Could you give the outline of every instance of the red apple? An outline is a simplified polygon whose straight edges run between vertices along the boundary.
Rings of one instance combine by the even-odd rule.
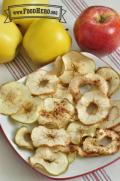
[[[86,51],[94,53],[98,55],[104,55],[109,54],[115,50],[119,45],[120,47],[120,17],[118,13],[114,10],[110,8],[102,6],[93,6],[88,8],[78,17],[78,18],[75,23],[74,28],[74,34],[79,47],[84,51]]]

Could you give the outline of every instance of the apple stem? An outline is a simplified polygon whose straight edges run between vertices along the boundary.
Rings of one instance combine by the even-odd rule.
[[[96,20],[97,22],[102,24],[103,23],[106,21],[106,17],[104,15],[100,15],[98,16],[97,16]]]

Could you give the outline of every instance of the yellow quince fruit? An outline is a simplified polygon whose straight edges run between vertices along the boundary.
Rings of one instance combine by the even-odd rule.
[[[48,63],[55,59],[56,57],[65,53],[68,52],[71,47],[71,42],[72,44],[71,38],[67,31],[66,31],[64,27],[58,20],[54,19],[41,19],[34,21],[28,29],[23,39],[23,46],[29,56],[32,60],[32,61],[37,63],[44,64]]]
[[[18,45],[19,45],[22,40],[22,35],[18,28],[13,22],[7,23],[5,23],[6,17],[2,15],[0,15],[0,64],[2,63],[6,63],[12,61],[15,57]]]

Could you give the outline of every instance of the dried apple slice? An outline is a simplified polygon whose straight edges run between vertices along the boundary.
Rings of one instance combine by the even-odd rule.
[[[64,71],[64,72],[59,78],[62,83],[66,85],[67,83],[68,85],[74,76],[74,72],[72,71]]]
[[[91,73],[85,75],[84,76],[78,75],[74,77],[71,81],[69,85],[69,89],[71,93],[76,101],[76,102],[80,99],[81,95],[80,91],[80,87],[85,85],[89,85],[94,86],[98,89],[106,96],[107,96],[108,92],[108,85],[106,81],[105,81],[103,77],[97,74]]]
[[[5,83],[2,87],[1,85],[0,92],[0,113],[7,114],[5,115],[10,115],[17,112],[18,111],[20,106],[23,101],[24,101],[25,97],[30,97],[30,93],[27,87],[24,85],[20,83],[16,82],[11,82],[6,84]]]
[[[63,85],[58,85],[58,87],[55,94],[54,95],[55,98],[66,99],[72,103],[73,103],[73,97],[68,88],[66,87],[61,86]]]
[[[39,113],[40,113],[40,115],[38,119],[38,123],[42,125],[46,125],[44,126],[50,125],[52,126],[53,124],[53,128],[65,128],[69,122],[74,121],[75,108],[74,107],[67,99],[50,98],[47,98],[44,100]]]
[[[36,95],[44,95],[48,94],[47,95],[55,93],[56,88],[59,81],[56,75],[49,74],[49,73],[44,70],[41,69],[29,75],[27,79],[26,84],[29,89],[31,93],[31,94]]]
[[[49,129],[43,126],[40,126],[33,128],[31,135],[31,137],[33,144],[35,147],[44,146],[44,145],[47,146],[51,147],[58,146],[66,146],[70,143],[70,139],[68,133],[63,129]]]
[[[116,119],[120,116],[120,109],[119,111],[118,107],[114,106],[112,107],[111,107],[108,118],[109,123],[110,122]]]
[[[55,62],[54,65],[54,67],[56,74],[59,78],[63,84],[69,84],[71,80],[74,76],[75,75],[79,75],[77,74],[84,75],[88,73],[94,73],[96,68],[95,62],[91,59],[83,55],[79,52],[75,51],[71,51],[67,53],[61,57],[58,57]]]
[[[55,61],[54,64],[54,70],[55,74],[59,77],[61,75],[62,71],[63,62],[62,61],[62,57],[60,56],[58,56]]]
[[[100,155],[110,155],[116,153],[119,149],[120,145],[119,136],[116,132],[109,130],[105,130],[101,129],[97,131],[96,136],[95,138],[88,137],[84,140],[83,145],[83,151],[85,151],[87,153],[94,153]],[[108,141],[106,140],[105,142],[106,137],[107,138],[111,139]]]
[[[119,88],[120,84],[120,77],[118,73],[116,71],[109,67],[101,67],[103,68],[99,68],[97,71],[97,74],[101,75],[108,83],[109,87],[109,91],[108,94],[109,96],[113,95],[115,91]]]
[[[40,171],[41,171],[41,168],[43,168],[42,170],[44,169],[48,174],[52,175],[57,176],[65,172],[67,169],[69,165],[68,158],[66,154],[64,153],[58,152],[56,153],[51,149],[47,147],[41,147],[37,149],[35,155],[31,157],[30,157],[29,161],[31,166]]]
[[[76,145],[74,148],[79,156],[83,158],[86,157],[84,158],[89,157],[95,157],[100,155],[98,153],[94,153],[90,152],[90,153],[85,152],[81,146]],[[86,137],[89,138],[91,137]]]
[[[110,102],[109,98],[102,94],[100,91],[96,90],[92,90],[92,91],[87,92],[83,95],[79,101],[78,100],[77,107],[78,117],[80,121],[81,122],[86,125],[92,125],[100,122],[101,121],[102,121],[108,116],[110,107]],[[96,112],[92,112],[90,111],[89,113],[89,108],[91,105],[92,104],[93,104],[95,108],[94,111]]]
[[[114,127],[118,126],[120,123],[120,116],[119,118],[113,119],[109,121],[110,120],[108,120],[102,124],[101,123],[101,128],[108,129],[114,129]]]
[[[76,144],[80,144],[80,143],[82,139],[82,134],[80,132],[81,128],[81,124],[78,122],[73,122],[72,124],[71,122],[67,128],[67,131],[70,136],[71,143]]]
[[[77,121],[74,122],[69,124],[68,128],[67,126],[67,131],[70,136],[71,143],[75,144],[76,145],[80,144],[81,143],[83,138],[88,136],[93,137],[94,137],[96,133],[97,125],[90,126],[86,126]]]
[[[24,101],[21,105],[19,109],[16,113],[11,115],[12,119],[16,120],[18,122],[26,124],[30,124],[36,122],[39,116],[39,112],[41,105],[41,99],[39,98],[34,98],[30,97],[29,99],[24,100]]]
[[[120,117],[109,121],[106,121],[100,125],[100,128],[107,129],[112,129],[120,124]]]
[[[24,126],[24,127],[19,128],[16,133],[15,138],[15,142],[18,146],[26,149],[33,150],[34,148],[31,140],[30,137],[31,132],[30,132],[28,128]],[[26,139],[26,135],[27,137],[29,134],[29,139]]]
[[[115,132],[120,133],[120,124],[115,127],[113,129]]]
[[[71,64],[71,67],[73,71],[74,72],[78,73],[82,75],[89,73],[94,73],[96,68],[95,62],[91,59],[88,57],[84,55],[79,52],[75,51],[71,51],[66,54],[62,56],[63,62],[71,62],[72,66]],[[68,70],[70,70],[70,65],[69,68]]]
[[[120,123],[120,101],[118,100],[114,101],[111,101],[111,109],[110,109],[107,121],[103,122],[100,126],[102,128],[107,129],[111,129],[119,125]]]

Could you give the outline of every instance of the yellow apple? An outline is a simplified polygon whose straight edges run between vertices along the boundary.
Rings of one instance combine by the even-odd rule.
[[[28,29],[23,39],[23,46],[29,56],[32,60],[32,61],[37,63],[44,64],[48,63],[55,59],[56,57],[65,53],[68,52],[71,47],[71,38],[67,31],[66,31],[64,27],[58,20],[52,19],[41,19],[34,21]]]
[[[16,5],[29,4],[48,4],[48,0],[3,0],[2,9],[3,14],[6,12],[4,11],[8,9],[8,6]],[[36,19],[32,18],[26,18],[28,19],[23,18],[21,19],[17,19],[13,21],[20,27],[20,28],[22,32],[25,32],[26,30],[33,21],[34,20]],[[17,6],[15,10],[16,10],[17,12],[18,8]]]
[[[16,51],[18,46],[22,40],[22,36],[21,33],[16,25],[12,22],[8,23],[4,23],[6,19],[6,17],[2,15],[0,15],[0,63],[5,63],[9,62],[13,60],[16,54]]]

